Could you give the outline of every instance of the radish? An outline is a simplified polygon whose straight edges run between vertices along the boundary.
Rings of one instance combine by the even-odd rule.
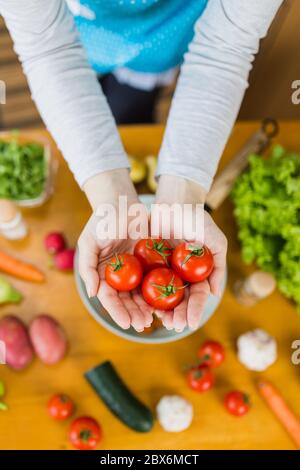
[[[52,232],[47,235],[45,239],[45,246],[47,251],[51,254],[56,254],[64,250],[66,246],[66,242],[64,237],[62,233],[56,232]]]
[[[54,256],[54,264],[56,268],[62,271],[72,271],[74,266],[74,260],[75,250],[71,248],[68,248],[58,253]]]

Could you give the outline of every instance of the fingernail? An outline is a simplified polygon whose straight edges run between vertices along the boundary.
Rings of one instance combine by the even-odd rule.
[[[132,323],[133,328],[139,333],[143,332],[144,330],[144,326],[133,324]]]
[[[221,296],[221,292],[220,288],[217,288],[213,294],[214,296],[219,297]]]
[[[87,289],[87,293],[89,297],[90,300],[93,296],[94,298],[94,294],[92,289],[91,286],[88,286]]]
[[[183,328],[175,328],[175,330],[177,333],[181,333],[183,330]]]

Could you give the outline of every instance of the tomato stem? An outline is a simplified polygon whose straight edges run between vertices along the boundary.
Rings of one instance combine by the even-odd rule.
[[[92,433],[91,431],[87,429],[82,429],[84,430],[80,431],[80,439],[85,442],[87,442],[90,437],[91,437]]]
[[[161,256],[162,256],[168,266],[169,266],[168,260],[168,256],[172,255],[169,248],[164,246],[165,239],[164,241],[164,239],[159,242],[153,239],[151,239],[152,243],[152,246],[149,245],[147,241],[146,246],[147,248],[152,250],[159,254]],[[168,253],[165,253],[165,251],[168,251]]]
[[[188,249],[190,252],[186,257],[181,264],[182,267],[192,256],[199,257],[203,256],[204,252],[204,248],[199,246],[194,246],[190,245],[188,248]]]
[[[201,357],[200,357],[197,363],[198,366],[206,363],[211,359],[211,356],[209,354],[205,354]]]
[[[69,401],[69,397],[67,395],[63,394],[61,394],[60,397],[62,403],[65,403]]]
[[[113,263],[108,263],[108,265],[112,266],[114,272],[118,271],[119,270],[120,270],[123,265],[123,261],[119,258],[117,253],[115,253],[115,257],[116,261]]]
[[[248,395],[245,393],[243,393],[243,400],[246,405],[251,405],[251,403],[249,395]]]
[[[193,378],[197,379],[201,379],[202,378],[204,374],[203,371],[199,370],[194,370],[193,373]]]
[[[157,289],[160,293],[160,297],[159,295],[158,298],[168,297],[168,296],[176,294],[177,291],[183,289],[187,286],[187,284],[178,287],[174,285],[174,276],[173,276],[169,284],[166,286],[153,283],[150,284]]]

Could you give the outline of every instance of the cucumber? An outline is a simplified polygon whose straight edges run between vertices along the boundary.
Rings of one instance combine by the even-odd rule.
[[[92,369],[91,369],[84,374],[87,380],[110,410],[116,416],[125,424],[129,427],[138,432],[148,432],[152,429],[153,423],[153,416],[151,410],[143,404],[140,400],[135,397],[122,380],[116,371],[114,367],[108,360],[99,365]]]

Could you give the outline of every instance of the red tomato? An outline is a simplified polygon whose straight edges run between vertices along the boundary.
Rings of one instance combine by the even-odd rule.
[[[142,239],[135,245],[134,254],[139,260],[141,263],[145,272],[161,267],[169,267],[169,263],[170,257],[172,253],[172,248],[169,242],[165,240],[159,239]]]
[[[125,253],[120,255],[116,254],[107,265],[105,271],[105,277],[106,281],[110,286],[119,291],[129,291],[137,287],[141,282],[143,274],[142,269],[141,263],[135,256],[130,254]]]
[[[200,366],[190,369],[187,374],[187,378],[188,384],[190,388],[198,392],[204,392],[212,388],[214,381],[214,377],[209,367],[205,365],[200,365]]]
[[[209,249],[205,246],[198,246],[187,243],[182,243],[177,246],[173,252],[171,261],[172,267],[183,280],[194,283],[203,281],[209,277],[213,269],[213,256]]]
[[[83,450],[94,450],[100,441],[102,436],[102,432],[100,427],[96,420],[90,417],[84,417],[86,416],[75,419],[71,424],[69,434],[69,439],[71,443],[76,449]]]
[[[210,367],[217,367],[221,365],[225,358],[225,351],[223,346],[219,343],[211,340],[206,340],[200,347],[198,351],[198,356],[200,359],[201,364],[204,364]]]
[[[244,392],[238,391],[231,391],[226,395],[224,400],[224,404],[226,408],[232,415],[237,416],[239,417],[244,415],[249,411],[250,407],[250,401],[248,395],[247,396]]]
[[[180,303],[184,296],[184,286],[180,277],[169,268],[158,268],[149,272],[144,278],[142,285],[142,293],[145,301],[154,308],[167,311],[172,310]]]
[[[74,410],[74,403],[68,395],[62,394],[57,394],[52,396],[47,405],[48,412],[51,417],[56,420],[64,420],[70,417]]]

